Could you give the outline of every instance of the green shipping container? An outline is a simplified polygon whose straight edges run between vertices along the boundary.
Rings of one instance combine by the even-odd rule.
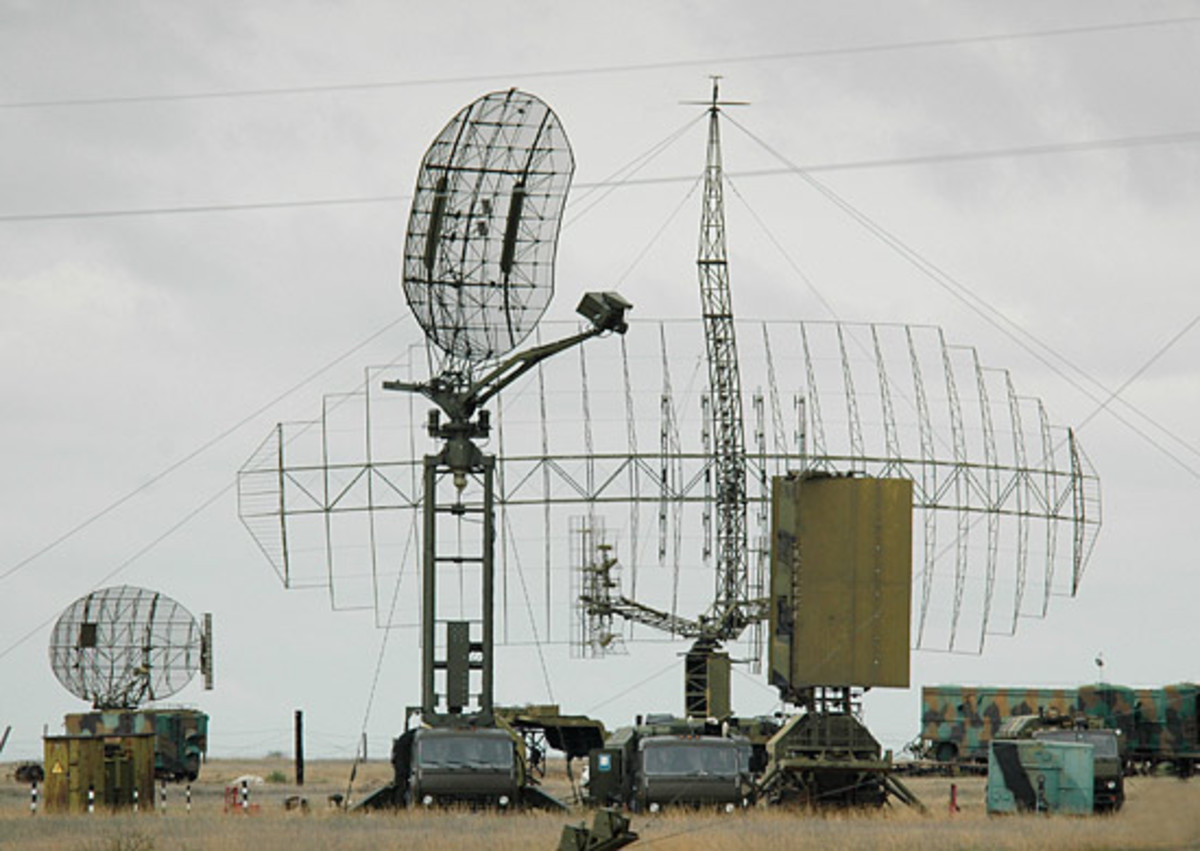
[[[989,813],[1043,812],[1082,815],[1091,815],[1094,803],[1094,770],[1093,749],[1090,744],[1034,740],[992,740],[989,749],[987,791],[987,809]]]

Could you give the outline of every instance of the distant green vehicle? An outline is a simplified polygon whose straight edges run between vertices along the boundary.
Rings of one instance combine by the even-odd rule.
[[[1119,811],[1125,800],[1124,780],[1125,746],[1124,737],[1119,730],[1103,727],[1098,719],[1089,719],[1084,716],[1071,717],[1041,714],[1035,715],[1016,716],[1007,720],[998,731],[996,740],[1031,739],[1041,741],[1086,744],[1092,746],[1093,772],[1093,805],[1096,812]]]

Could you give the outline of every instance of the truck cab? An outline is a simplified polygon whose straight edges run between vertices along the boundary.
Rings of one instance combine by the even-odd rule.
[[[742,739],[683,735],[659,735],[642,738],[639,742],[635,799],[637,809],[653,811],[672,805],[718,805],[730,810],[749,806],[752,795],[750,772],[750,743]]]
[[[524,762],[517,739],[504,728],[421,728],[409,731],[395,741],[392,758],[397,784],[401,787],[402,803],[408,807],[454,804],[506,808],[517,805],[524,780]]]
[[[723,735],[709,731],[703,722],[664,716],[652,716],[642,723],[616,730],[602,747],[589,753],[586,799],[590,804],[600,806],[623,806],[638,811],[656,812],[666,807],[683,806],[714,806],[730,812],[747,806],[755,799],[751,767],[753,748],[750,739],[737,735]]]

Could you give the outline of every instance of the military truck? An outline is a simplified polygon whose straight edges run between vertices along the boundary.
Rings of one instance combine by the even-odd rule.
[[[394,740],[392,749],[393,781],[361,801],[355,809],[366,810],[457,805],[500,810],[535,808],[563,811],[567,806],[539,788],[537,765],[543,762],[541,749],[532,750],[526,745],[527,729],[536,728],[544,741],[559,742],[565,738],[577,747],[576,739],[587,740],[578,720],[571,716],[550,716],[549,711],[558,707],[540,707],[543,711],[537,718],[511,710],[498,712],[487,724],[478,716],[466,716],[457,724],[444,719],[436,726],[423,725],[411,728]]]
[[[987,763],[989,743],[1005,720],[1014,716],[1051,712],[1068,715],[1075,710],[1078,697],[1075,689],[971,686],[927,686],[922,688],[922,725],[918,755],[944,763],[975,764],[982,766]]]
[[[960,767],[983,764],[987,759],[988,745],[1004,721],[1014,716],[1052,712],[1062,716],[1084,715],[1124,734],[1126,770],[1149,772],[1168,765],[1179,777],[1190,777],[1200,763],[1200,685],[1186,682],[1154,688],[1135,688],[1107,683],[1086,685],[1073,689],[1006,687],[930,686],[922,689],[921,734],[912,749],[917,756]]]
[[[1124,801],[1124,773],[1125,741],[1121,731],[1104,727],[1100,719],[1079,715],[1074,716],[1051,713],[1042,713],[1011,717],[1002,724],[995,736],[996,740],[1034,739],[1043,741],[1077,743],[1091,745],[1093,764],[1093,805],[1096,812],[1108,812],[1120,809]]]
[[[519,805],[527,771],[524,754],[517,740],[508,730],[497,728],[420,728],[406,732],[394,741],[392,760],[401,803],[408,807],[441,805],[453,803],[502,808]]]
[[[732,733],[729,725],[715,726],[696,719],[684,719],[666,715],[651,715],[632,726],[620,728],[609,737],[604,746],[589,753],[585,801],[594,806],[624,806],[636,811],[657,812],[665,807],[686,806],[692,807],[711,806],[730,812],[747,807],[755,800],[752,770],[753,747],[749,738]]]

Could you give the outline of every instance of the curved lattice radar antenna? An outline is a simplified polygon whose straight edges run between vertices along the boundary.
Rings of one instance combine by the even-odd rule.
[[[211,619],[206,614],[203,628],[181,604],[161,593],[133,586],[117,586],[94,591],[75,601],[60,616],[53,629],[49,646],[51,666],[57,679],[74,695],[92,702],[97,709],[131,709],[149,701],[169,698],[189,683],[197,671],[204,671],[206,686],[211,688]]]
[[[553,296],[554,261],[561,215],[574,170],[573,156],[565,133],[555,113],[535,95],[512,89],[485,95],[461,110],[444,128],[427,151],[419,173],[407,231],[403,267],[403,288],[408,302],[429,340],[447,356],[440,372],[469,374],[473,365],[502,356],[520,344],[537,324]]]

